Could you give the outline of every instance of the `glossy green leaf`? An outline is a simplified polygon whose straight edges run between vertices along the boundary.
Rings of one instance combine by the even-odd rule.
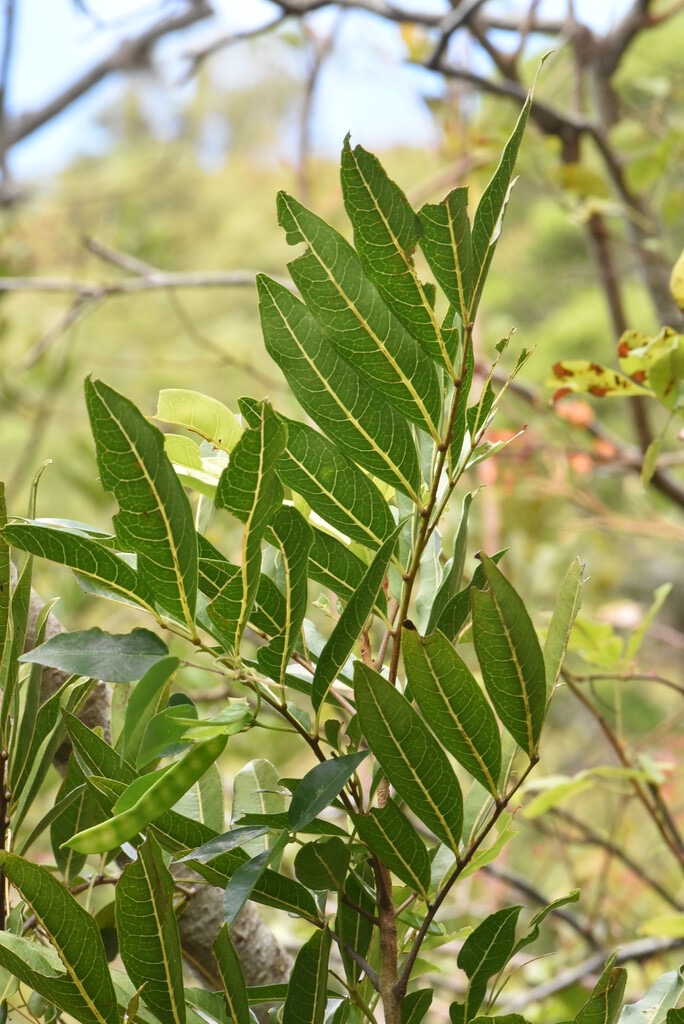
[[[163,436],[140,412],[133,403],[100,381],[87,380],[85,385],[87,406],[96,447],[98,465],[104,490],[113,492],[120,510],[114,518],[116,531],[124,549],[136,552],[138,572],[160,607],[185,624],[194,635],[194,616],[198,579],[196,538],[191,507],[180,482],[164,451]]]
[[[463,660],[443,634],[437,631],[424,639],[406,622],[402,634],[402,653],[411,693],[425,720],[448,751],[496,798],[499,792],[498,783],[501,766],[501,748],[499,730],[493,713],[478,683]]]
[[[347,136],[342,153],[341,178],[345,206],[354,230],[354,243],[364,271],[377,288],[386,304],[428,354],[449,371],[452,367],[447,341],[453,344],[453,338],[445,339],[437,322],[429,290],[421,282],[414,267],[413,254],[423,230],[420,220],[409,204],[403,192],[388,176],[376,157],[359,146],[351,147]]]
[[[135,986],[143,986],[141,993],[143,1001],[160,1020],[174,1024],[184,1024],[186,1015],[183,988],[183,972],[179,933],[173,905],[174,880],[165,864],[157,841],[150,835],[137,851],[137,859],[124,868],[116,888],[116,920],[121,958],[128,974]]]
[[[463,818],[463,802],[460,786],[446,755],[438,745],[429,729],[403,695],[383,677],[358,661],[355,666],[354,687],[360,726],[369,746],[391,783],[411,810],[454,852],[458,852]]]
[[[328,760],[316,765],[308,772],[297,786],[288,811],[288,820],[291,831],[296,832],[305,827],[310,822],[336,798],[348,780],[368,754],[366,750]]]
[[[285,228],[289,244],[307,243],[307,251],[288,265],[288,270],[320,328],[342,357],[351,364],[405,417],[438,440],[441,408],[441,393],[434,364],[386,305],[374,285],[365,274],[354,250],[339,233],[289,195],[281,191],[277,200],[279,223]]]
[[[472,589],[473,640],[482,671],[485,686],[496,711],[504,726],[531,758],[536,752],[546,707],[546,672],[542,652],[532,623],[522,600],[491,559],[482,554],[481,559],[488,590]]]
[[[408,885],[426,899],[428,894],[431,873],[429,856],[423,840],[392,799],[384,807],[371,809],[369,815],[355,815],[353,820],[361,839],[401,881]]]
[[[626,969],[614,967],[616,954],[613,954],[608,960],[588,999],[576,1015],[574,1019],[574,1024],[614,1024],[618,1019],[621,1009],[627,977]]]
[[[214,446],[230,453],[241,436],[242,430],[234,414],[222,403],[213,398],[197,392],[181,389],[164,389],[159,392],[158,403],[155,418],[164,422],[182,426],[199,435]]]
[[[317,891],[336,891],[342,888],[348,871],[350,856],[349,845],[336,836],[307,843],[300,848],[295,856],[294,865],[295,874],[299,881],[308,888]]]
[[[468,197],[468,188],[460,187],[452,190],[440,204],[426,204],[419,213],[423,234],[420,240],[420,246],[432,271],[452,306],[462,321],[467,322],[473,286],[473,272],[471,252],[471,232],[467,209]]]
[[[101,586],[114,593],[124,600],[151,610],[155,601],[145,580],[122,558],[90,536],[51,526],[39,521],[27,521],[10,524],[4,531],[4,536],[15,547],[51,561],[69,567],[92,586]]]
[[[321,334],[309,310],[286,288],[263,275],[257,275],[261,322],[267,350],[283,372],[301,406],[318,425],[356,464],[417,500],[420,487],[420,473],[415,444],[407,421],[362,379],[352,365],[344,360]]]
[[[282,1024],[323,1024],[327,1001],[327,983],[328,962],[331,945],[331,935],[328,928],[317,930],[314,934],[301,948],[296,958],[290,978],[287,995],[282,1014]]]
[[[21,661],[35,663],[57,669],[67,673],[110,682],[126,682],[139,679],[153,666],[168,656],[168,648],[158,636],[145,629],[136,629],[126,634],[109,634],[96,627],[87,630],[60,633],[22,656]]]
[[[484,919],[468,937],[462,947],[457,959],[457,964],[466,974],[469,980],[469,985],[462,1012],[465,1022],[474,1016],[484,998],[489,980],[505,966],[511,957],[516,941],[516,925],[521,906],[501,909]],[[457,1019],[451,1007],[452,1020]]]
[[[225,922],[221,927],[213,946],[214,954],[221,979],[229,1013],[234,1024],[250,1024],[251,1020],[247,991],[239,959],[232,945],[228,928]]]
[[[567,647],[571,630],[582,603],[583,589],[585,581],[583,577],[584,565],[576,558],[571,564],[560,587],[544,645],[543,652],[546,674],[546,683],[547,697],[550,697],[558,679]]]
[[[363,578],[350,598],[318,659],[312,686],[312,702],[315,709],[319,710],[330,688],[351,654],[366,623],[372,614],[392,557],[402,525],[398,526],[375,555]]]
[[[276,416],[268,403],[261,403],[259,426],[245,431],[232,454],[230,463],[222,475],[216,495],[216,507],[228,510],[243,523],[241,573],[227,582],[208,607],[209,615],[222,626],[232,648],[237,652],[255,603],[260,580],[261,558],[261,543],[275,513],[282,501],[283,491],[275,472],[276,462],[284,450],[286,439],[286,429]]]
[[[86,1024],[118,1024],[119,1018],[108,963],[99,930],[93,918],[47,869],[28,862],[14,854],[0,851],[0,868],[29,905],[57,952],[80,1003],[77,1019]]]
[[[290,658],[299,639],[307,608],[308,590],[308,555],[313,542],[313,531],[298,511],[291,506],[282,506],[275,514],[268,537],[278,552],[278,566],[283,582],[282,588],[285,599],[285,628],[265,646],[258,649],[257,660],[260,667],[275,682],[283,685]]]

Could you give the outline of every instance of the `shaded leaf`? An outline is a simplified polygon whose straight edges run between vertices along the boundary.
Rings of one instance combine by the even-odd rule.
[[[474,1015],[484,999],[489,979],[495,975],[506,965],[514,950],[516,939],[516,925],[521,906],[501,909],[484,919],[467,938],[458,956],[457,964],[466,974],[470,982],[463,1011],[464,1020],[468,1020]]]
[[[224,892],[224,918],[229,927],[233,925],[270,863],[278,858],[289,841],[289,835],[284,831],[271,848],[244,862],[231,874]]]
[[[298,785],[293,796],[288,813],[289,828],[295,833],[303,828],[335,799],[358,766],[369,755],[366,750],[324,761],[317,765],[308,772]]]
[[[349,846],[337,836],[304,844],[297,852],[294,862],[294,870],[299,881],[308,888],[317,891],[339,890],[343,887],[349,865],[350,855]]]
[[[358,661],[355,666],[354,685],[360,726],[369,746],[391,783],[408,806],[434,833],[454,851],[458,852],[463,818],[463,802],[459,784],[446,755],[436,743],[429,729],[402,694],[384,678]]]
[[[126,634],[109,634],[95,626],[88,630],[60,633],[22,656],[21,661],[52,667],[67,673],[110,682],[126,682],[139,679],[153,666],[168,656],[168,648],[158,636],[145,629],[136,629]]]
[[[328,928],[317,930],[314,934],[301,948],[293,966],[282,1014],[282,1024],[323,1024],[327,1001],[327,987],[326,983],[331,942],[331,935]]]
[[[213,945],[214,954],[223,985],[224,994],[226,999],[229,1013],[234,1024],[250,1024],[251,1019],[246,986],[239,959],[232,945],[227,925],[223,923]]]
[[[343,943],[340,950],[345,969],[346,976],[350,983],[356,985],[362,977],[364,967],[350,956],[347,947],[351,948],[363,959],[367,956],[373,939],[374,927],[373,921],[376,915],[376,901],[374,897],[374,876],[370,864],[365,860],[347,875],[344,886],[344,897],[337,901],[336,929]]]
[[[543,657],[534,628],[522,600],[491,559],[482,554],[481,559],[484,574],[490,590],[472,589],[473,639],[485,686],[496,711],[505,727],[531,758],[536,752],[546,707],[546,675]]]
[[[426,898],[430,884],[430,862],[427,850],[422,839],[397,806],[393,800],[389,800],[386,805],[380,808],[373,808],[368,815],[355,815],[353,819],[361,839],[399,879]]]

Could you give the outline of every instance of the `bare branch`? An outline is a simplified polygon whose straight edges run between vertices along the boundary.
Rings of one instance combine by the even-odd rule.
[[[190,0],[190,6],[185,12],[162,19],[135,37],[123,40],[108,56],[94,65],[69,86],[38,109],[24,113],[7,122],[4,134],[4,147],[9,148],[25,138],[54,118],[110,75],[148,65],[151,51],[160,39],[188,27],[210,16],[215,12],[206,0]]]
[[[287,18],[287,13],[282,12],[269,22],[252,29],[220,36],[207,45],[195,50],[187,52],[185,56],[189,63],[189,69],[181,81],[186,81],[195,74],[204,61],[216,53],[234,44],[247,41],[251,39],[263,36],[281,24]]]
[[[249,287],[254,285],[256,271],[247,270],[176,273],[153,270],[144,276],[126,278],[119,281],[94,282],[63,278],[36,278],[0,277],[0,292],[26,292],[73,293],[84,299],[100,300],[107,297],[166,289]],[[274,277],[277,281],[293,290],[292,283],[283,278]]]

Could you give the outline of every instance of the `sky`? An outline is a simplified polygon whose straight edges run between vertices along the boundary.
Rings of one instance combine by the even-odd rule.
[[[317,99],[319,116],[314,118],[314,141],[320,152],[337,153],[340,138],[350,130],[356,141],[380,148],[410,139],[421,144],[429,142],[434,127],[421,96],[439,88],[426,74],[401,66],[402,49],[395,27],[377,29],[377,21],[367,16],[347,17],[338,53],[325,70]],[[159,0],[89,0],[86,8],[103,22],[98,26],[81,12],[78,0],[24,0],[17,4],[17,23],[8,104],[11,114],[39,106],[111,49],[117,40],[160,10]],[[98,150],[103,140],[92,124],[99,109],[116,100],[122,81],[111,77],[54,121],[15,148],[11,168],[18,179],[48,176],[66,164],[75,153]],[[244,30],[265,22],[273,16],[273,5],[263,0],[216,0],[221,32]],[[159,63],[167,86],[179,96],[177,83],[183,69],[178,58],[183,49],[212,37],[218,29],[208,21],[166,44],[164,60]],[[577,14],[599,28],[608,25],[626,5],[626,0],[576,0]],[[445,9],[444,0],[411,0],[434,12]],[[539,11],[558,13],[562,0],[544,0]],[[515,5],[505,0],[498,6],[511,9]],[[330,12],[318,15],[323,23]]]

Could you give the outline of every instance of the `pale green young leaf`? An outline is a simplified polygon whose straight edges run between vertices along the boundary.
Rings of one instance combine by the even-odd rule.
[[[165,864],[157,841],[150,835],[137,851],[137,859],[124,868],[116,888],[116,919],[120,953],[127,972],[134,985],[143,987],[141,992],[142,1000],[159,1019],[170,1024],[184,1024],[186,1018],[183,988],[183,972],[179,933],[173,905],[174,880]]]
[[[676,1007],[684,991],[684,967],[679,969],[666,972],[651,986],[642,998],[635,1003],[629,1004],[624,1006],[618,1018],[620,1024],[662,1024],[666,1019],[668,1011]]]
[[[425,720],[445,747],[494,797],[498,798],[498,782],[501,766],[501,748],[499,730],[493,713],[478,683],[461,657],[441,632],[436,632],[423,639],[407,622],[402,632],[402,653],[411,693]]]
[[[145,580],[122,558],[90,536],[51,526],[39,521],[15,522],[5,528],[4,535],[12,546],[56,563],[67,566],[92,586],[102,585],[108,591],[112,591],[126,601],[153,611],[154,598]]]
[[[257,660],[260,667],[275,683],[283,684],[290,659],[299,639],[307,608],[308,588],[308,559],[313,540],[313,531],[298,511],[291,506],[284,505],[276,512],[267,538],[275,546],[279,556],[279,568],[283,582],[282,590],[285,600],[285,623],[283,631],[279,633],[265,646],[258,649]]]
[[[341,179],[345,208],[354,229],[354,243],[365,273],[374,283],[386,304],[426,352],[450,373],[453,368],[450,354],[436,318],[429,291],[421,282],[416,272],[413,257],[416,245],[423,232],[421,222],[397,184],[390,179],[376,157],[359,146],[351,147],[347,136],[344,143],[341,167]],[[449,335],[448,342],[453,345],[453,339]]]
[[[281,416],[287,427],[287,446],[277,465],[277,472],[283,484],[305,499],[308,505],[326,522],[349,538],[369,547],[377,548],[394,528],[394,520],[386,500],[371,479],[364,473],[331,441],[324,435],[303,423]],[[241,407],[246,415],[253,406],[252,401],[242,399]]]
[[[87,406],[96,447],[97,459],[103,488],[114,493],[120,510],[114,518],[116,531],[123,548],[137,553],[138,573],[154,596],[158,605],[181,622],[194,634],[194,617],[198,579],[196,538],[191,507],[180,482],[165,453],[162,433],[146,420],[133,403],[102,382],[88,379],[85,386]]]
[[[155,419],[183,427],[197,434],[214,446],[226,452],[231,452],[241,435],[242,430],[234,414],[220,401],[200,393],[183,389],[164,389],[159,392],[158,403]]]
[[[332,939],[328,928],[317,930],[314,934],[301,948],[293,966],[282,1014],[282,1024],[323,1024],[327,1001],[327,984],[328,962]]]
[[[536,753],[546,706],[546,674],[542,652],[532,623],[522,600],[491,559],[482,554],[481,559],[483,571],[489,590],[472,589],[473,641],[487,691],[498,715],[505,727],[531,759]]]
[[[276,416],[268,403],[263,402],[260,409],[259,426],[245,431],[232,453],[231,460],[220,480],[216,498],[216,507],[228,510],[244,524],[241,567],[240,574],[229,580],[208,607],[209,615],[221,626],[232,649],[239,651],[240,643],[255,603],[260,580],[262,540],[283,497],[283,490],[275,471],[276,462],[284,450],[286,441],[286,429]]]
[[[153,666],[168,656],[168,649],[163,641],[155,634],[145,629],[138,628],[127,634],[112,634],[104,632],[98,626],[87,630],[58,634],[22,656],[21,661],[43,665],[68,673],[114,683],[138,680]]]
[[[221,927],[212,947],[221,979],[229,1013],[233,1024],[250,1024],[251,1020],[246,986],[239,959],[231,942],[228,926],[224,923]]]
[[[354,250],[340,234],[286,193],[280,191],[277,202],[279,222],[285,228],[289,244],[307,243],[307,251],[287,265],[292,277],[321,330],[344,359],[356,367],[359,373],[403,415],[438,440],[442,400],[435,365],[387,306],[376,288],[366,275]]]
[[[94,919],[46,868],[26,861],[14,854],[0,851],[0,868],[29,906],[57,952],[73,987],[77,992],[82,1008],[77,1018],[85,1024],[118,1024],[119,1020],[116,1000],[102,939]]]
[[[387,680],[361,662],[355,664],[354,687],[360,725],[369,747],[393,786],[410,809],[454,852],[458,852],[463,819],[463,800],[459,784],[447,757],[424,722],[402,694]]]
[[[296,398],[307,413],[341,450],[358,465],[417,501],[421,482],[417,453],[409,424],[403,416],[389,404],[360,377],[355,367],[343,359],[323,336],[308,308],[287,289],[263,275],[257,275],[259,310],[267,350],[283,372]]]
[[[571,564],[560,587],[549,626],[543,652],[546,674],[546,684],[547,700],[551,696],[560,674],[572,627],[581,606],[585,581],[583,577],[584,565],[576,558]]]
[[[135,763],[138,757],[142,740],[148,723],[158,711],[164,695],[180,664],[179,658],[170,656],[164,658],[149,668],[136,684],[128,698],[123,728],[116,747],[121,750],[121,756]]]
[[[426,899],[430,885],[431,868],[428,853],[423,841],[393,800],[389,800],[383,808],[372,808],[368,815],[355,815],[353,820],[361,839],[401,881],[408,885]]]
[[[462,186],[452,190],[440,204],[426,204],[420,211],[419,216],[423,230],[420,245],[432,272],[461,321],[467,323],[473,286],[473,272],[471,250],[471,230],[468,215],[468,190]]]
[[[317,712],[320,708],[330,688],[352,652],[355,645],[364,626],[372,614],[386,574],[402,526],[399,526],[381,546],[357,588],[351,596],[318,660],[312,686],[312,702]]]

